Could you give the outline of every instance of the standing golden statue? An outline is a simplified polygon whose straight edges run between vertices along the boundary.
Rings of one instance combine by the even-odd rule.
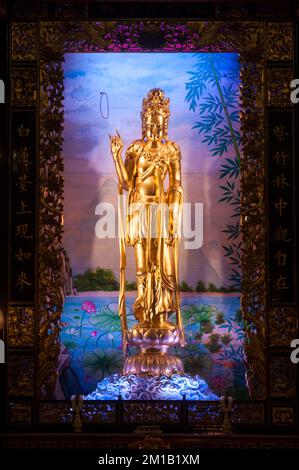
[[[128,191],[126,221],[123,221],[123,211],[121,207],[119,211],[120,223],[120,277],[119,310],[122,323],[123,344],[125,352],[127,344],[139,346],[140,351],[136,356],[126,357],[123,374],[168,375],[184,371],[180,358],[166,353],[168,348],[175,345],[185,346],[185,339],[181,316],[178,275],[178,247],[183,199],[183,193],[181,183],[181,159],[179,146],[174,142],[168,140],[169,100],[161,89],[151,89],[144,100],[141,114],[142,122],[142,139],[135,141],[128,147],[124,163],[122,157],[123,143],[119,133],[110,138],[112,155],[114,160],[119,183],[119,195],[123,195],[123,190]],[[133,308],[134,314],[138,322],[130,331],[127,326],[125,296],[126,245],[133,246],[135,251],[137,287],[137,296]],[[169,183],[166,191],[164,187],[167,174]],[[170,321],[175,314],[175,323]]]

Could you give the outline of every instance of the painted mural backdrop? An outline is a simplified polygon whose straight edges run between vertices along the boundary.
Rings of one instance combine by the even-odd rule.
[[[238,398],[247,398],[243,350],[244,326],[240,309],[240,253],[239,212],[240,208],[239,171],[241,155],[239,121],[239,66],[237,54],[180,53],[108,54],[66,54],[65,59],[65,120],[64,139],[65,183],[64,240],[65,272],[65,302],[62,322],[61,341],[66,359],[62,368],[61,385],[66,396],[78,392],[88,393],[94,389],[98,381],[110,374],[120,371],[123,361],[119,318],[117,313],[119,252],[117,238],[98,239],[95,228],[99,218],[97,207],[100,202],[107,202],[117,208],[117,181],[110,152],[108,135],[119,131],[126,147],[141,135],[140,111],[143,98],[153,86],[162,88],[171,99],[171,116],[169,126],[169,137],[180,145],[182,156],[182,176],[185,202],[203,204],[203,219],[202,242],[188,250],[183,238],[180,248],[180,276],[182,303],[182,313],[187,335],[187,347],[175,351],[183,360],[186,372],[202,375],[217,395],[228,391]],[[132,306],[135,294],[135,272],[133,252],[127,260],[127,304],[129,325],[133,324]],[[199,239],[194,212],[191,219],[195,235]]]

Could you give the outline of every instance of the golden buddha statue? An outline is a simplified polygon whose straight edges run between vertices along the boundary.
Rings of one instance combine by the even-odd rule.
[[[168,347],[179,344],[184,347],[185,339],[181,316],[178,275],[178,247],[183,197],[181,182],[181,158],[179,146],[175,142],[168,140],[169,100],[161,89],[151,89],[144,100],[141,114],[142,122],[142,138],[133,142],[126,151],[125,162],[122,158],[123,143],[118,131],[115,136],[110,137],[112,155],[114,160],[119,183],[119,194],[122,195],[124,190],[128,191],[126,219],[124,224],[121,206],[119,211],[120,223],[120,276],[119,313],[121,318],[124,352],[128,344],[141,347],[137,355],[125,358],[124,374],[167,375],[184,371],[180,358],[167,353]],[[136,264],[137,295],[133,308],[134,314],[138,322],[130,331],[127,326],[125,296],[126,245],[134,247]],[[166,190],[164,186],[167,174],[169,183]],[[175,323],[170,320],[175,314]]]

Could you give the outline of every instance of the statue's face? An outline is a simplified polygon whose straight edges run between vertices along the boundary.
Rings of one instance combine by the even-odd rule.
[[[148,140],[153,141],[160,141],[163,139],[164,135],[164,120],[163,116],[159,115],[149,115],[147,119],[145,129],[145,136]]]

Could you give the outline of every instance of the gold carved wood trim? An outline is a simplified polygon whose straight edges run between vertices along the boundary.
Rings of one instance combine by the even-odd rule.
[[[8,312],[8,346],[11,348],[23,348],[34,347],[35,318],[35,312],[34,308],[25,306],[10,306]]]
[[[241,93],[242,111],[241,116],[243,156],[241,164],[241,228],[243,240],[243,249],[241,258],[243,279],[242,286],[242,309],[246,325],[246,335],[245,352],[247,368],[247,380],[251,398],[263,399],[267,396],[266,383],[266,276],[265,271],[266,259],[265,170],[265,121],[266,99],[265,87],[266,47],[273,58],[277,50],[271,34],[266,41],[266,22],[237,21],[229,22],[214,21],[208,22],[136,21],[132,22],[122,21],[120,25],[133,35],[128,46],[124,48],[124,33],[116,22],[45,22],[40,22],[40,161],[39,165],[40,189],[39,222],[39,300],[40,322],[39,326],[40,350],[38,376],[42,398],[52,397],[56,379],[56,369],[59,353],[60,316],[63,304],[63,287],[61,251],[63,203],[63,160],[61,155],[63,123],[63,92],[64,82],[62,65],[65,52],[146,51],[238,51],[240,55],[242,86]],[[159,44],[156,49],[147,47],[149,37],[154,34]],[[288,57],[287,46],[284,40],[282,46]],[[182,46],[178,49],[174,48],[177,43]]]
[[[293,57],[293,24],[289,22],[269,22],[267,25],[267,56],[268,60],[273,61],[292,61]]]
[[[59,338],[61,313],[64,301],[63,286],[62,255],[62,228],[63,206],[63,160],[61,155],[62,147],[63,115],[63,76],[62,63],[58,61],[41,61],[40,66],[40,150],[39,173],[39,293],[39,359],[38,382],[41,398],[48,398],[52,396],[56,383],[58,375],[56,368],[60,351]]]
[[[21,22],[13,24],[11,32],[11,57],[13,61],[33,61],[37,60],[37,51],[38,47],[37,42],[38,36],[36,23],[19,23]]]

